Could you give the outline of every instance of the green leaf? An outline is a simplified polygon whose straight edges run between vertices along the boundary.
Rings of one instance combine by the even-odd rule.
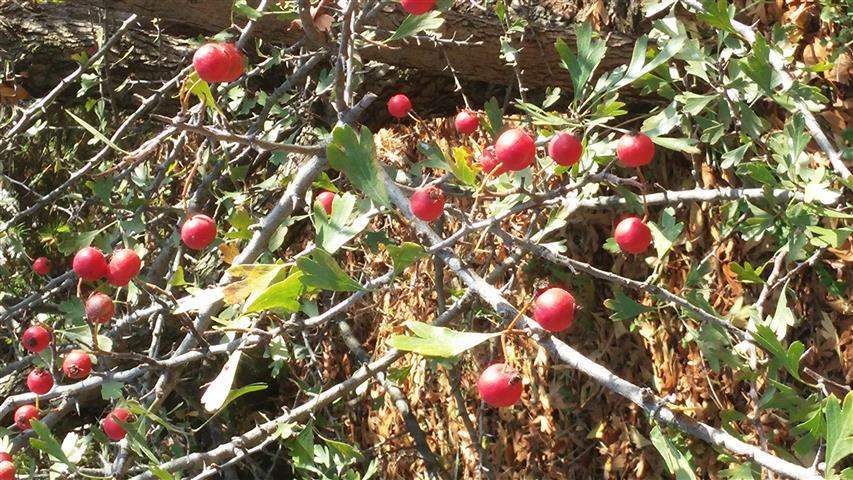
[[[699,115],[711,101],[717,99],[718,95],[702,95],[691,92],[685,92],[674,97],[676,101],[683,104],[682,111],[687,114],[692,115]]]
[[[648,41],[648,38],[644,35],[636,41],[630,64],[624,74],[619,79],[619,76],[614,76],[615,83],[611,86],[618,88],[625,86],[645,75],[666,62],[680,51],[686,41],[686,37],[682,36],[671,38],[663,49],[649,62],[645,63],[646,50]]]
[[[750,333],[756,342],[766,351],[772,355],[774,363],[783,367],[796,379],[800,380],[799,367],[800,359],[805,350],[804,346],[800,341],[796,341],[786,350],[782,343],[778,339],[774,331],[765,325],[757,325],[755,331]]]
[[[260,12],[256,9],[249,6],[246,0],[237,0],[234,4],[233,8],[234,12],[247,18],[251,20],[256,20],[263,17],[263,13]]]
[[[411,265],[419,259],[427,256],[425,249],[420,245],[410,242],[405,242],[398,246],[391,244],[385,246],[392,258],[394,270],[394,275],[398,275],[406,268]]]
[[[769,48],[766,41],[762,35],[757,35],[755,41],[752,45],[752,54],[748,57],[741,60],[741,67],[746,74],[763,90],[768,94],[773,94],[773,89],[772,79],[773,75],[773,68],[770,63],[769,56]]]
[[[738,166],[743,159],[747,150],[752,145],[751,141],[746,143],[721,155],[721,160],[720,168],[726,169]]]
[[[67,457],[58,441],[52,435],[49,428],[40,421],[35,418],[30,421],[32,429],[36,434],[38,438],[30,438],[30,443],[33,447],[46,453],[69,468],[72,472],[76,472],[76,466]]]
[[[653,311],[656,309],[641,304],[626,295],[621,290],[617,290],[613,299],[608,299],[604,301],[604,306],[608,309],[613,311],[610,318],[615,321],[631,320],[641,314]]]
[[[304,274],[300,279],[304,285],[330,291],[358,291],[365,290],[360,284],[348,276],[339,266],[335,261],[330,254],[321,249],[317,249],[308,257],[300,257],[297,261],[297,266]]]
[[[739,281],[746,283],[765,284],[764,280],[760,276],[764,269],[763,265],[755,270],[749,262],[745,262],[742,266],[734,261],[729,264],[730,269],[738,276]]]
[[[661,455],[669,473],[675,475],[676,480],[695,480],[696,478],[692,466],[689,461],[684,455],[668,437],[664,435],[659,426],[655,425],[650,433],[650,439],[652,443]]]
[[[274,309],[284,309],[291,312],[298,312],[300,308],[299,298],[304,290],[301,280],[302,275],[302,271],[296,271],[284,280],[270,286],[246,306],[245,313]]]
[[[606,43],[599,38],[593,39],[592,25],[586,20],[583,24],[577,25],[575,29],[577,56],[562,39],[558,39],[555,45],[562,62],[562,66],[568,70],[572,79],[574,100],[579,100],[582,96],[587,83],[603,58],[607,49]]]
[[[331,143],[327,147],[327,155],[330,165],[334,168],[346,174],[352,183],[378,205],[391,208],[390,201],[379,171],[381,167],[375,156],[375,148],[373,136],[368,128],[363,127],[359,136],[350,125],[339,125],[333,130]]]
[[[735,14],[735,10],[734,6],[730,6],[726,0],[719,0],[715,2],[712,0],[707,0],[702,3],[706,12],[696,15],[700,20],[710,25],[734,34],[735,30],[731,22]]]
[[[58,250],[65,255],[71,255],[82,248],[90,246],[97,236],[112,225],[111,224],[98,230],[85,232],[63,233],[60,234],[57,246]]]
[[[789,327],[795,326],[796,320],[793,311],[787,306],[787,282],[782,289],[778,299],[776,309],[773,317],[770,321],[768,325],[775,333],[778,338],[786,338]]]
[[[434,31],[439,29],[444,23],[444,19],[441,18],[442,12],[434,10],[425,14],[416,16],[412,15],[407,16],[393,34],[386,42],[389,42],[415,35],[423,31]]]
[[[125,384],[122,382],[107,380],[102,383],[101,388],[101,395],[103,400],[116,400],[122,398],[122,389]]]
[[[494,142],[503,130],[503,120],[501,107],[495,97],[492,97],[485,103],[484,108],[486,112],[486,121],[484,126]]]
[[[129,155],[129,152],[123,150],[113,143],[110,139],[105,136],[94,127],[81,118],[66,110],[66,113],[71,117],[87,131],[93,135],[97,139],[111,148],[125,155]]]
[[[692,154],[697,154],[701,153],[701,150],[693,145],[699,144],[696,139],[679,138],[663,137],[657,136],[659,137],[651,137],[653,143],[670,150]]]
[[[315,201],[313,207],[315,228],[317,233],[316,238],[317,245],[332,254],[365,229],[371,219],[368,215],[364,215],[362,211],[355,208],[357,198],[352,194],[348,192],[341,195],[336,195],[333,201],[331,216],[328,216],[322,206]]]
[[[387,343],[398,350],[414,352],[424,356],[446,358],[455,357],[489,339],[500,336],[503,332],[484,333],[461,332],[442,327],[436,327],[422,322],[408,321],[407,325],[416,336],[415,337],[400,335],[392,336]]]
[[[657,255],[660,259],[667,253],[683,230],[684,225],[680,222],[676,222],[674,214],[676,213],[672,207],[668,207],[661,212],[660,224],[652,222],[648,223],[652,234]]]
[[[477,171],[470,162],[471,156],[470,152],[464,147],[458,146],[453,149],[453,156],[450,165],[451,173],[465,185],[473,186],[477,184]]]
[[[812,239],[812,244],[821,247],[826,246],[830,246],[834,248],[838,248],[848,240],[853,234],[853,228],[845,228],[831,229],[815,226],[808,226],[807,229],[818,236]]]
[[[831,478],[834,472],[834,466],[853,453],[853,392],[849,392],[844,398],[843,407],[835,396],[831,395],[827,398],[825,410],[826,420],[826,454],[825,458],[826,466],[826,478]]]

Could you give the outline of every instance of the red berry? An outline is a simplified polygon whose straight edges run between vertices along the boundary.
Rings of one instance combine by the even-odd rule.
[[[650,246],[652,239],[651,231],[648,226],[639,218],[635,216],[631,216],[625,218],[618,223],[614,231],[614,239],[622,251],[633,254],[638,254],[643,252]]]
[[[403,94],[397,94],[390,98],[387,105],[388,111],[392,116],[399,119],[407,116],[412,109],[412,105],[411,102],[407,96]]]
[[[533,312],[533,318],[543,328],[551,332],[559,332],[566,329],[573,323],[575,310],[575,298],[567,291],[558,287],[552,287],[543,291],[536,297]]]
[[[39,419],[39,413],[37,408],[34,405],[29,404],[18,407],[15,411],[13,417],[15,425],[21,430],[27,430],[31,428],[30,419]]]
[[[45,257],[39,257],[34,260],[32,267],[36,274],[44,276],[49,274],[52,266],[50,260]]]
[[[9,462],[13,462],[13,457],[8,453],[4,452],[0,452],[0,462],[8,461]]]
[[[536,148],[534,140],[522,128],[515,128],[503,132],[498,138],[495,144],[495,151],[497,159],[510,171],[519,171],[533,164],[535,160]]]
[[[626,133],[619,139],[616,150],[617,157],[620,163],[626,167],[637,167],[646,165],[650,163],[654,155],[655,149],[654,145],[650,138],[644,133]]]
[[[208,43],[196,50],[193,59],[193,65],[200,78],[208,83],[223,82],[230,82],[237,79],[242,75],[244,67],[242,54],[236,48],[233,44],[221,43]]]
[[[436,0],[400,0],[402,8],[408,13],[414,15],[421,15],[433,9],[436,4]]]
[[[16,473],[16,468],[10,459],[9,461],[4,460],[0,462],[0,480],[14,480]]]
[[[127,423],[127,420],[131,413],[128,410],[119,408],[112,411],[102,420],[102,427],[105,434],[113,441],[119,441],[125,437],[126,433],[124,429],[116,420]]]
[[[429,222],[436,220],[441,216],[444,210],[445,200],[444,194],[442,190],[435,186],[428,186],[415,191],[412,196],[410,204],[413,215],[422,220]]]
[[[205,248],[211,244],[216,238],[216,223],[209,217],[202,214],[197,214],[190,217],[183,225],[181,231],[181,237],[185,245],[191,249],[196,250],[200,250]]]
[[[85,310],[86,318],[92,323],[97,323],[104,324],[109,322],[113,317],[115,313],[115,305],[111,298],[107,295],[99,292],[96,292],[89,296],[85,303]]]
[[[508,407],[514,405],[520,398],[523,392],[522,377],[520,373],[514,368],[503,363],[495,363],[486,368],[481,374],[478,380],[477,385],[479,394],[482,400],[493,407]]]
[[[479,124],[479,118],[476,113],[470,110],[462,110],[455,116],[455,127],[460,134],[471,134],[477,131]]]
[[[43,369],[38,368],[31,370],[27,377],[27,385],[30,392],[40,395],[48,393],[52,388],[54,384],[54,379],[50,372]]]
[[[141,268],[141,261],[135,250],[125,248],[114,251],[111,256],[108,264],[108,268],[106,276],[108,282],[112,285],[118,287],[126,286],[139,272]]]
[[[552,137],[548,147],[548,155],[558,164],[564,166],[570,166],[576,163],[580,160],[583,151],[583,147],[579,138],[574,135],[564,132],[559,132]]]
[[[491,175],[494,178],[508,171],[506,167],[502,164],[498,167],[499,162],[496,156],[494,146],[487,146],[481,153],[478,160],[484,172],[490,174],[497,168],[497,171]]]
[[[336,196],[333,192],[323,191],[317,195],[315,201],[320,203],[324,209],[327,215],[331,215],[333,202]]]
[[[62,365],[62,370],[67,378],[75,380],[80,380],[89,376],[92,368],[92,360],[88,353],[80,350],[73,350],[65,356]]]
[[[23,333],[22,338],[22,346],[28,351],[32,353],[39,353],[47,348],[51,340],[51,336],[47,329],[38,325],[28,327]]]
[[[94,247],[85,247],[77,252],[74,257],[72,263],[73,271],[82,279],[88,281],[95,281],[106,275],[107,271],[107,262],[102,252],[98,249]]]

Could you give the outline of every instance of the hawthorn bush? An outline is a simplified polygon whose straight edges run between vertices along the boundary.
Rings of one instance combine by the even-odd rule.
[[[464,79],[455,78],[458,110],[445,118],[427,118],[405,92],[373,92],[360,52],[372,48],[406,48],[415,42],[460,43],[445,21],[453,2],[234,2],[231,29],[197,40],[183,67],[126,111],[112,97],[126,86],[108,75],[123,37],[138,20],[134,14],[101,38],[101,48],[75,56],[81,67],[43,97],[4,107],[0,188],[0,316],[3,340],[0,453],[0,478],[250,478],[733,478],[853,478],[853,360],[850,347],[851,180],[842,133],[826,130],[821,113],[844,98],[823,75],[834,66],[800,63],[797,24],[779,24],[757,33],[727,1],[667,0],[645,3],[648,31],[637,39],[626,65],[610,70],[599,68],[612,47],[586,20],[553,45],[572,82],[552,85],[539,95],[524,86],[517,45],[528,22],[501,1],[489,5],[502,29],[499,49],[513,83],[505,101],[470,104]],[[296,45],[273,45],[253,35],[259,20],[292,19],[305,35]],[[389,7],[410,13],[392,32],[368,26]],[[361,119],[385,108],[395,118],[373,132]],[[274,89],[261,88],[258,79],[287,70]],[[333,118],[315,118],[319,102]]]

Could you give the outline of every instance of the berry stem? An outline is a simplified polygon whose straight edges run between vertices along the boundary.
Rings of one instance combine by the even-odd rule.
[[[509,357],[507,356],[506,341],[507,334],[512,333],[515,326],[518,321],[524,314],[532,303],[535,297],[533,297],[524,304],[522,308],[518,310],[516,315],[507,327],[502,331],[501,340],[501,347],[504,359],[506,363],[509,363]]]
[[[647,183],[640,167],[636,168],[640,182],[640,188],[642,196],[642,200],[644,212],[643,223],[647,222],[650,216],[646,199],[647,191]]]

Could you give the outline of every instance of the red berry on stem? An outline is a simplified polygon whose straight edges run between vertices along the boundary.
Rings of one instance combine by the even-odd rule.
[[[103,324],[107,323],[113,318],[115,311],[115,306],[113,301],[108,295],[98,292],[96,292],[89,296],[85,303],[85,310],[86,318],[92,323],[98,323]]]
[[[390,98],[387,105],[388,111],[392,116],[399,119],[407,116],[412,109],[412,105],[410,100],[405,94],[397,94]]]
[[[124,429],[116,420],[127,423],[127,420],[130,415],[130,411],[120,408],[112,411],[102,420],[102,427],[105,434],[113,441],[119,441],[125,437],[126,433]]]
[[[655,149],[654,145],[650,138],[644,133],[626,133],[619,139],[616,150],[617,157],[621,165],[628,167],[637,167],[649,164],[652,160],[654,155]]]
[[[244,58],[242,54],[233,43],[222,43],[221,47],[229,58],[230,62],[229,68],[227,72],[225,82],[231,82],[239,79],[242,75],[245,69]]]
[[[559,332],[566,329],[573,323],[575,310],[575,298],[567,291],[558,287],[552,287],[543,291],[536,297],[533,312],[533,318],[538,323],[546,330],[553,332]]]
[[[43,327],[38,325],[28,327],[23,333],[22,338],[22,346],[28,351],[32,353],[39,353],[47,348],[51,340],[51,336],[48,330]]]
[[[202,214],[197,214],[190,217],[183,225],[181,229],[181,237],[185,245],[191,249],[196,250],[200,250],[205,248],[211,244],[216,238],[216,223],[209,217]]]
[[[108,268],[106,276],[108,282],[112,285],[118,287],[126,286],[139,272],[141,268],[141,261],[135,250],[125,248],[114,251],[111,256],[108,264]]]
[[[576,163],[580,160],[583,151],[583,147],[579,138],[572,134],[564,132],[560,132],[552,136],[548,148],[548,155],[558,164],[564,166],[570,166]]]
[[[481,374],[478,380],[477,385],[479,394],[482,400],[493,407],[508,407],[514,405],[520,398],[523,391],[522,378],[520,373],[514,368],[503,363],[495,363],[486,368]]]
[[[8,453],[4,452],[0,452],[0,462],[6,461],[11,462],[13,462],[13,457]]]
[[[421,15],[428,12],[434,8],[436,4],[436,0],[400,0],[401,5],[404,10],[408,13],[412,15]]]
[[[242,75],[244,68],[243,59],[242,55],[233,44],[225,43],[208,43],[196,50],[193,59],[193,65],[200,78],[208,83],[223,82],[230,82],[237,79]]]
[[[466,109],[458,112],[454,120],[457,131],[461,134],[471,134],[477,131],[479,124],[479,118],[475,112]]]
[[[31,428],[30,419],[39,419],[39,413],[37,408],[34,405],[29,404],[18,407],[15,411],[13,417],[15,425],[22,430],[27,430]]]
[[[51,269],[51,263],[49,259],[45,257],[39,257],[34,260],[32,267],[36,274],[41,276],[45,276],[49,274]]]
[[[494,146],[487,146],[481,153],[478,160],[481,165],[484,172],[491,175],[494,178],[508,171],[504,164],[500,164],[496,156]],[[497,168],[497,171],[493,172]]]
[[[65,356],[62,365],[62,370],[67,378],[75,380],[80,380],[89,376],[92,368],[92,360],[88,353],[80,350],[73,350]]]
[[[625,218],[618,223],[614,231],[614,238],[620,249],[627,253],[636,254],[644,252],[649,246],[652,240],[651,232],[648,226],[639,218],[635,216],[631,216]]]
[[[441,216],[444,210],[445,200],[444,194],[442,190],[435,186],[428,186],[415,191],[411,198],[410,204],[413,215],[422,220],[429,222],[436,220]]]
[[[515,128],[503,132],[498,138],[495,144],[495,151],[497,159],[510,171],[519,171],[533,164],[535,160],[536,148],[534,140],[522,128]]]
[[[13,463],[9,460],[2,460],[0,463],[0,480],[14,480],[16,473],[16,468]]]
[[[30,392],[40,395],[48,393],[52,388],[54,384],[54,379],[50,372],[41,368],[38,368],[31,370],[27,377],[27,385]]]
[[[86,247],[79,250],[75,255],[72,262],[72,268],[76,275],[85,281],[96,281],[106,275],[108,269],[106,260],[102,252],[98,249],[94,247]]]
[[[327,215],[331,215],[332,211],[333,202],[336,196],[333,192],[323,191],[317,195],[315,201],[320,203],[325,211]]]

